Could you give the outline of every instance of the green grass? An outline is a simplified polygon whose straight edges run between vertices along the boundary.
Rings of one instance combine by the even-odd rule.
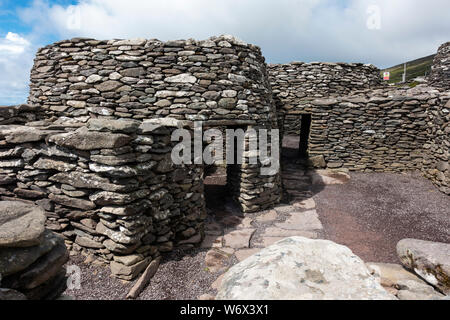
[[[409,81],[417,77],[422,76],[428,75],[431,71],[431,67],[435,55],[431,55],[426,57],[407,62],[407,68],[406,75],[407,73],[406,81]],[[383,72],[390,71],[390,78],[389,83],[396,83],[402,81],[402,76],[404,68],[403,63],[398,65],[385,69],[380,72],[383,77]]]

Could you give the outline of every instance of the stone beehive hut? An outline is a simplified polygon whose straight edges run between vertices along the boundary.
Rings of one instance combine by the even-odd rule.
[[[382,82],[379,70],[372,65],[335,63],[296,63],[268,66],[271,84],[277,106],[279,122],[285,135],[300,135],[300,143],[299,150],[308,156],[311,165],[359,171],[397,171],[421,170],[444,193],[450,194],[449,147],[449,92],[441,89],[450,76],[445,72],[448,59],[448,43],[440,47],[433,69],[436,87],[419,86],[413,89],[385,87]]]
[[[278,109],[283,122],[283,131],[288,134],[300,131],[300,123],[297,118],[304,113],[303,104],[309,101],[320,98],[343,96],[347,95],[356,90],[360,90],[374,88],[381,86],[382,82],[379,69],[374,66],[369,64],[353,63],[332,63],[314,62],[310,63],[298,62],[293,62],[289,64],[269,64],[268,69],[271,84],[275,99],[278,105]]]
[[[0,177],[2,198],[12,199],[17,198],[32,201],[46,210],[48,227],[62,234],[69,245],[93,251],[106,261],[112,261],[112,274],[128,280],[135,276],[162,252],[170,251],[175,245],[191,246],[201,242],[205,215],[202,165],[175,165],[171,159],[171,152],[178,141],[170,141],[174,130],[182,128],[192,132],[192,121],[202,121],[204,127],[233,128],[277,128],[276,112],[263,58],[258,47],[244,43],[232,37],[223,36],[202,41],[187,40],[163,42],[156,40],[122,40],[100,41],[89,39],[75,39],[59,42],[39,50],[31,74],[31,88],[29,103],[43,113],[24,126],[23,122],[0,127],[2,141],[0,166],[2,170]],[[259,172],[264,163],[252,164],[245,163],[228,166],[228,184],[231,192],[244,212],[266,209],[281,200],[280,175],[264,176]]]

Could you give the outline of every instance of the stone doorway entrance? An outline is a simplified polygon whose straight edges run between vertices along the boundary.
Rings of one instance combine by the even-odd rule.
[[[283,138],[282,145],[282,154],[283,158],[288,159],[297,160],[306,160],[308,157],[309,142],[310,130],[311,132],[312,114],[301,114],[295,116],[295,120],[291,115],[288,120],[291,130],[287,130],[287,131]]]

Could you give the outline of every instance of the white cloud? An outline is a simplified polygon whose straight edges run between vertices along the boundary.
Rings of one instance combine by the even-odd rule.
[[[269,62],[288,62],[293,60],[314,61],[343,61],[370,62],[382,67],[434,53],[440,43],[450,40],[450,22],[448,15],[450,4],[449,0],[352,0],[346,1],[324,0],[245,0],[189,0],[142,1],[138,0],[83,0],[78,5],[69,7],[55,6],[49,8],[48,19],[62,37],[83,36],[103,39],[140,37],[157,38],[164,40],[186,38],[206,38],[212,35],[233,34],[249,42],[260,45]],[[367,9],[373,5],[380,9],[381,28],[373,30],[366,27],[369,17]]]
[[[0,57],[4,54],[12,54],[14,55],[23,53],[30,44],[27,40],[21,37],[17,34],[10,32],[9,31],[5,38],[0,40]]]
[[[13,104],[23,102],[25,102],[28,89],[28,84],[29,74],[33,59],[33,51],[31,43],[26,39],[17,34],[9,31],[4,38],[0,38],[0,104]]]

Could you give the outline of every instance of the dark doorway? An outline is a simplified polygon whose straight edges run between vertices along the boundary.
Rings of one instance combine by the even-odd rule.
[[[308,148],[309,138],[311,126],[311,114],[302,114],[301,119],[300,135],[299,148],[299,156],[302,158],[307,158],[308,154]]]
[[[312,120],[311,114],[301,114],[299,115],[289,115],[285,120],[285,133],[283,138],[282,147],[282,154],[284,158],[289,159],[306,159],[308,156],[308,151],[309,137],[311,128],[311,124]]]

